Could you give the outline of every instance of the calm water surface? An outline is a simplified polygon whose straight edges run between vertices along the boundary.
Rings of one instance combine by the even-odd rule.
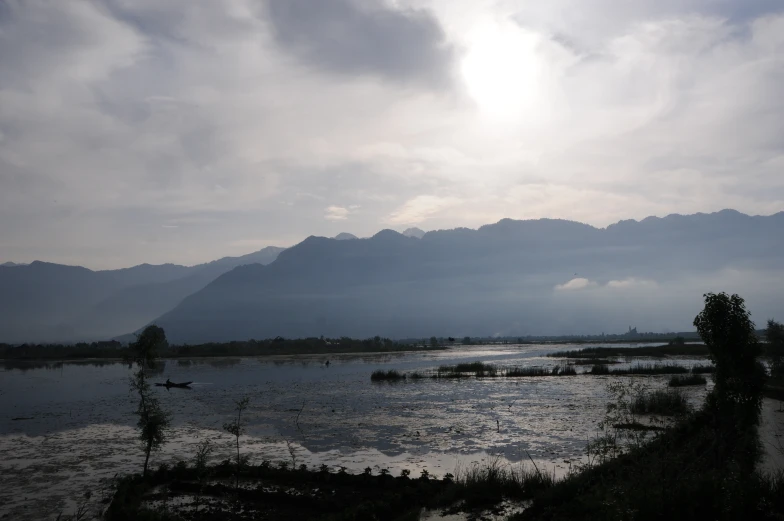
[[[516,463],[531,457],[558,474],[566,471],[570,464],[583,456],[586,442],[595,434],[607,403],[606,377],[474,378],[371,383],[370,375],[374,369],[431,370],[440,365],[479,360],[502,366],[551,366],[563,361],[544,356],[550,352],[584,346],[506,345],[461,347],[439,352],[355,355],[293,356],[168,360],[154,381],[194,381],[191,390],[156,388],[162,404],[172,415],[173,432],[164,450],[151,458],[153,465],[192,459],[199,441],[211,439],[216,461],[231,456],[232,440],[220,427],[231,418],[236,399],[251,397],[242,449],[257,463],[263,459],[347,468],[354,471],[386,468],[395,473],[406,467],[416,476],[423,469],[440,476],[459,467],[497,457]],[[44,365],[10,364],[0,367],[0,513],[16,519],[54,518],[60,512],[70,513],[81,494],[90,490],[96,510],[114,475],[139,471],[144,459],[134,432],[136,399],[128,392],[129,367],[114,363],[69,363]],[[665,386],[665,377],[643,377],[651,387]],[[705,389],[689,389],[689,396],[696,403],[703,399]],[[690,365],[697,360],[683,358],[677,362]]]

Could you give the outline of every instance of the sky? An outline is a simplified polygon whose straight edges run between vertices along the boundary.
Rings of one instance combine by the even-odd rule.
[[[784,209],[784,8],[781,0],[550,0],[546,2],[471,0],[0,0],[0,262],[43,260],[100,269],[123,267],[145,262],[194,264],[270,246],[290,246],[310,235],[334,236],[341,231],[367,237],[382,229],[476,227],[505,218],[566,218],[602,227],[622,219],[733,208],[749,214],[771,214]]]

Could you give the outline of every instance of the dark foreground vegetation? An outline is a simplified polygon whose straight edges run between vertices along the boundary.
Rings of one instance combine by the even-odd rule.
[[[296,339],[284,339],[279,337],[275,339],[263,340],[254,340],[193,345],[168,345],[160,350],[158,354],[159,358],[185,358],[239,356],[353,353],[368,352],[389,352],[444,349],[444,345],[419,342],[401,342],[379,337],[361,340],[344,337],[337,339],[316,338]],[[65,345],[56,344],[42,345],[25,344],[21,345],[0,344],[0,359],[11,360],[74,360],[97,359],[127,359],[131,354],[130,347],[124,347],[118,341]]]
[[[741,298],[737,296],[706,294],[704,311],[694,320],[716,366],[714,388],[699,411],[690,414],[674,427],[644,442],[632,437],[627,450],[617,450],[618,431],[608,432],[598,439],[595,463],[591,462],[582,470],[536,496],[530,509],[512,518],[516,520],[627,519],[643,520],[664,519],[675,520],[698,519],[730,520],[739,519],[781,519],[784,512],[784,480],[781,475],[767,476],[756,472],[755,466],[762,453],[757,433],[765,373],[757,358],[761,352],[750,317]],[[664,406],[673,407],[679,400],[673,391],[659,391],[640,403],[631,402],[637,412],[650,412]]]

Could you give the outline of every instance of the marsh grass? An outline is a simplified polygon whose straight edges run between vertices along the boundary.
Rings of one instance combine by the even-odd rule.
[[[671,387],[691,386],[698,385],[704,385],[708,382],[702,375],[698,374],[690,374],[688,375],[673,375],[668,382],[668,386]]]
[[[625,375],[653,375],[676,374],[684,374],[689,372],[688,368],[674,364],[636,364],[626,368],[610,368],[604,364],[594,364],[589,372],[591,375],[612,375],[616,376]]]
[[[371,375],[371,381],[395,381],[404,380],[406,377],[406,375],[394,369],[383,371],[385,370],[375,370]]]
[[[689,372],[689,369],[683,366],[672,364],[637,364],[626,368],[611,369],[610,373],[614,375],[652,375],[675,374],[684,374]]]
[[[685,414],[690,411],[690,407],[684,395],[678,391],[670,390],[655,390],[655,391],[638,395],[630,404],[630,411],[634,414],[652,414],[666,416],[673,416]]]
[[[472,374],[478,377],[494,377],[498,375],[498,370],[494,365],[484,363],[480,361],[473,362],[461,363],[454,365],[444,365],[439,367],[435,376],[440,378],[447,377],[447,378],[454,377],[469,376]]]
[[[455,472],[454,480],[458,487],[457,491],[462,501],[462,508],[467,509],[496,504],[505,498],[518,499],[530,498],[535,494],[551,487],[556,483],[555,475],[542,471],[538,468],[524,463],[513,465],[503,462],[499,457],[484,464],[476,464],[466,467],[458,467]]]
[[[551,376],[572,376],[577,375],[576,369],[570,365],[565,366],[555,366],[551,368],[537,367],[513,367],[505,371],[504,376],[509,377],[528,377]]]
[[[526,377],[549,376],[551,375],[551,370],[543,367],[513,367],[506,370],[505,376],[510,377]]]
[[[714,374],[716,369],[714,365],[698,365],[691,366],[690,372],[693,374]]]
[[[709,354],[708,348],[703,344],[685,344],[681,345],[668,345],[652,346],[630,347],[593,347],[576,350],[570,350],[554,352],[547,355],[548,357],[563,358],[576,358],[583,359],[594,358],[635,357],[655,357],[660,358],[668,356],[695,356],[693,357],[706,356]]]

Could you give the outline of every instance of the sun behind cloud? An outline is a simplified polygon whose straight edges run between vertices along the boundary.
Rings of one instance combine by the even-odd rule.
[[[536,36],[511,23],[484,22],[472,31],[469,48],[463,61],[461,71],[469,93],[483,112],[494,118],[503,119],[514,119],[520,117],[524,111],[532,109],[535,105],[539,94],[539,85],[540,65],[535,50],[537,40]]]

